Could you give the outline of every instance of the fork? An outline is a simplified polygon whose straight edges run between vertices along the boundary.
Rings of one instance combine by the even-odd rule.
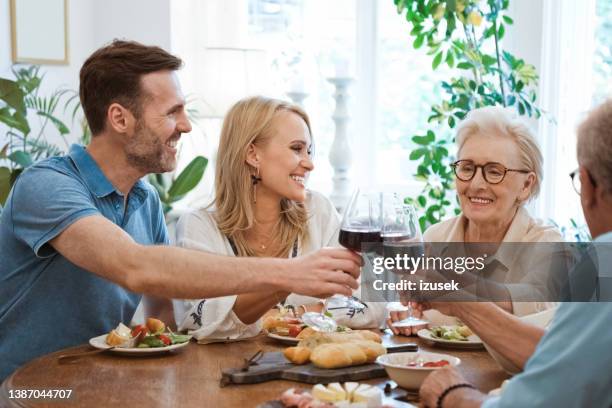
[[[103,349],[96,349],[91,351],[72,353],[59,355],[57,360],[59,364],[68,364],[73,362],[83,357],[89,356],[105,352],[116,348],[115,346]]]

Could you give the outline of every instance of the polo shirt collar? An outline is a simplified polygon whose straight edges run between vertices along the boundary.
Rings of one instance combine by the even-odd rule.
[[[69,156],[77,168],[90,191],[91,191],[99,198],[103,197],[115,192],[115,188],[105,175],[97,164],[86,150],[84,146],[74,144],[70,147]]]

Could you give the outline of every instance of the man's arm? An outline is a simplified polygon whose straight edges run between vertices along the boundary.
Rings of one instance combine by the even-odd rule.
[[[504,357],[518,367],[522,369],[533,353],[537,345],[544,334],[545,330],[537,326],[523,322],[517,317],[503,310],[493,303],[483,302],[462,302],[453,304],[454,315],[467,325],[485,342]]]
[[[54,249],[78,266],[114,282],[132,291],[170,298],[209,298],[241,293],[267,291],[282,291],[320,297],[325,297],[335,293],[351,295],[351,288],[356,288],[361,260],[359,256],[347,250],[327,248],[306,256],[290,259],[224,257],[176,247],[146,246],[138,244],[124,231],[102,216],[89,216],[77,220],[50,242]]]
[[[456,317],[471,328],[482,340],[517,367],[523,369],[526,362],[530,358],[543,335],[545,330],[537,326],[523,322],[517,317],[501,309],[496,303],[490,302],[431,302],[424,304],[415,304],[416,308],[415,314],[420,315],[421,309],[435,309],[445,314]],[[389,324],[407,316],[405,312],[392,315]]]
[[[559,308],[550,329],[542,339],[537,350],[530,359],[523,372],[515,376],[503,387],[501,396],[488,398],[477,391],[461,388],[451,391],[444,400],[442,407],[471,407],[480,404],[485,408],[502,407],[596,407],[612,407],[612,378],[609,373],[612,360],[609,350],[612,337],[609,330],[601,329],[612,326],[612,304],[604,302],[600,303],[576,302],[562,304]],[[466,382],[457,369],[453,367],[435,371],[426,378],[420,390],[420,395],[427,406],[434,406],[442,392],[452,385]]]

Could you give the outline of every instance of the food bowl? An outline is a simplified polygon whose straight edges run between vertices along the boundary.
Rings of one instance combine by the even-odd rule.
[[[462,361],[458,358],[447,354],[419,351],[420,352],[406,352],[387,354],[378,357],[376,362],[384,367],[389,377],[401,387],[407,389],[419,389],[422,383],[430,373],[443,367],[408,366],[412,363],[431,363],[446,360],[450,364],[446,366],[457,366]]]

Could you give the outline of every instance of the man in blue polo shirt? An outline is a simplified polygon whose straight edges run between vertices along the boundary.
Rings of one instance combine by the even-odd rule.
[[[572,174],[572,178],[579,178],[579,192],[584,215],[594,240],[591,256],[578,264],[575,273],[583,275],[588,282],[594,264],[598,274],[595,285],[591,286],[592,302],[585,302],[584,287],[579,288],[581,302],[561,304],[548,331],[544,333],[539,329],[507,316],[495,306],[480,305],[468,306],[472,311],[460,315],[469,324],[482,329],[475,332],[484,334],[483,339],[497,332],[500,339],[496,344],[506,350],[518,346],[523,352],[512,353],[518,366],[527,358],[523,372],[511,379],[498,397],[488,397],[477,390],[462,377],[460,369],[452,368],[437,371],[428,376],[421,387],[420,394],[425,405],[431,407],[598,407],[607,408],[612,407],[612,312],[612,266],[612,99],[593,110],[578,130],[578,153],[579,170]],[[530,356],[523,357],[524,351],[534,350]]]
[[[350,294],[357,285],[361,258],[347,250],[327,248],[310,255],[291,259],[267,259],[224,257],[168,246],[167,232],[159,199],[154,189],[141,179],[148,174],[172,171],[176,164],[176,145],[182,134],[192,130],[184,108],[185,101],[175,72],[182,64],[181,60],[159,48],[126,41],[117,41],[92,53],[80,71],[80,99],[93,135],[88,147],[72,146],[68,155],[47,159],[28,168],[15,183],[3,210],[0,225],[0,380],[32,358],[69,346],[85,342],[90,338],[108,332],[120,322],[130,323],[142,293],[169,298],[207,298],[250,292],[267,292],[279,298],[292,292],[321,297],[337,293]]]

